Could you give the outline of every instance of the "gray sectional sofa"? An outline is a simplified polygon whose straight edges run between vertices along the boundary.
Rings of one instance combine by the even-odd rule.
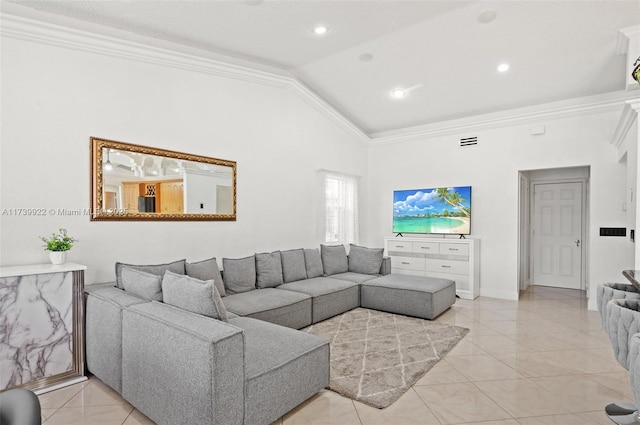
[[[140,411],[159,424],[270,424],[329,384],[329,343],[322,338],[297,330],[360,306],[431,319],[448,309],[455,301],[455,281],[391,274],[390,260],[383,257],[382,249],[371,249],[352,245],[348,256],[344,246],[323,246],[319,249],[300,249],[259,254],[239,259],[222,258],[223,274],[215,258],[195,263],[182,260],[160,265],[137,265],[116,263],[116,283],[88,286],[86,290],[86,360],[88,370],[116,391]]]

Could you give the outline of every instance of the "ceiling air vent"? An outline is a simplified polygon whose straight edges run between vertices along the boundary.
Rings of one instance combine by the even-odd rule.
[[[462,138],[460,139],[459,144],[460,147],[470,147],[475,146],[478,144],[478,140],[477,136],[473,136],[475,137]]]

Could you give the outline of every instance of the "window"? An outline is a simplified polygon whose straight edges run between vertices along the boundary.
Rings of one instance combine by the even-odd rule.
[[[338,243],[352,243],[357,244],[359,239],[358,208],[358,177],[326,171],[319,171],[320,187],[320,203],[321,207],[319,217],[320,238],[323,242]]]

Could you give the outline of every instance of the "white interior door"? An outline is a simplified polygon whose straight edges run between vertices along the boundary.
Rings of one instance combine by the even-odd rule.
[[[533,251],[533,284],[540,285],[576,289],[582,289],[582,251],[583,247],[582,224],[582,182],[572,182],[570,183],[554,183],[534,184]]]

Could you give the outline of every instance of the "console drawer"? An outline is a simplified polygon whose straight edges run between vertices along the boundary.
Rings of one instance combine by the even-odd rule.
[[[449,279],[456,282],[456,293],[459,297],[472,300],[480,294],[480,261],[479,240],[471,238],[464,239],[441,237],[385,237],[385,253],[391,260],[391,269],[392,273],[437,277]]]
[[[412,242],[404,242],[400,240],[396,241],[389,241],[388,244],[388,251],[409,252],[413,251],[412,250]]]
[[[392,269],[399,269],[410,270],[425,271],[425,258],[409,257],[403,257],[395,256],[391,258]]]
[[[436,272],[456,274],[469,274],[469,263],[465,261],[446,260],[436,259],[426,259],[426,270],[429,272]]]
[[[420,253],[439,254],[439,249],[440,244],[436,242],[413,242],[413,252]]]
[[[469,247],[467,244],[447,243],[440,243],[440,249],[439,253],[447,255],[454,255],[469,256]]]

